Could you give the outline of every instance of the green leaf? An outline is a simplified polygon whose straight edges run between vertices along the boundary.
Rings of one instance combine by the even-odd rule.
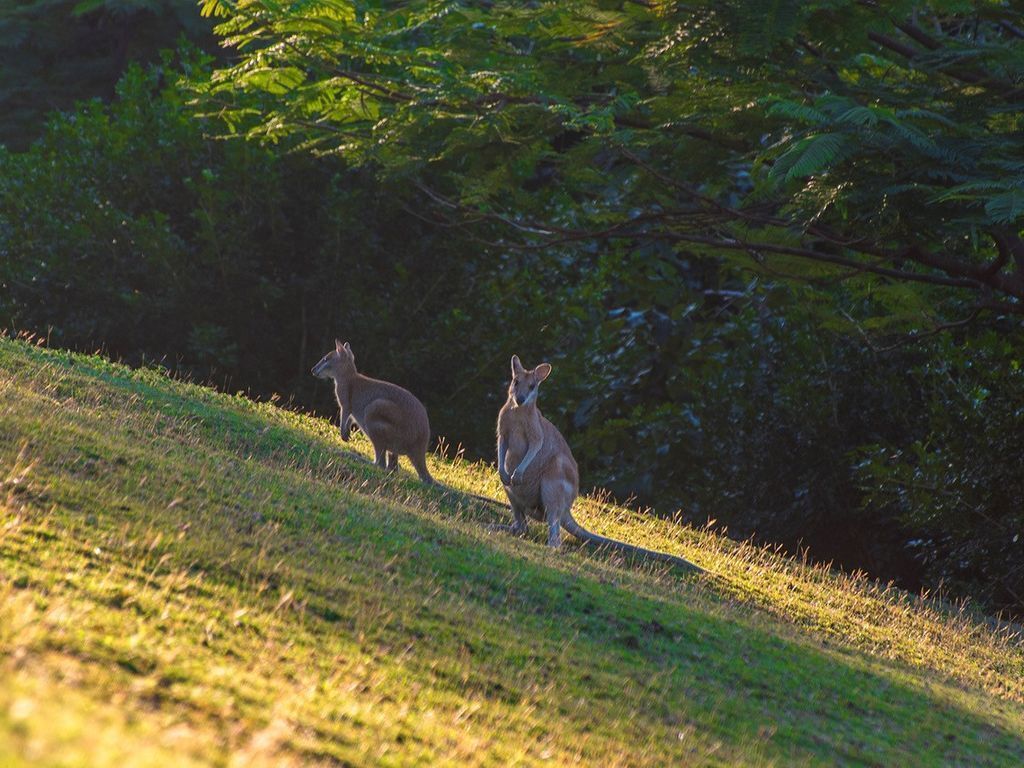
[[[73,7],[72,14],[75,16],[81,16],[89,13],[102,7],[106,4],[106,0],[82,0]]]
[[[878,121],[878,117],[872,109],[862,106],[856,106],[844,112],[837,117],[836,122],[852,124],[857,126],[866,127],[874,127]]]
[[[281,95],[301,85],[305,78],[305,73],[296,67],[263,67],[248,71],[240,80],[247,85],[261,90],[273,95]]]
[[[774,117],[782,117],[797,120],[804,123],[819,124],[827,122],[828,118],[824,112],[804,104],[787,100],[773,100],[767,111],[767,115]]]
[[[991,199],[985,206],[985,211],[996,223],[1003,224],[1013,223],[1024,214],[1024,190],[1018,189],[1013,189]]]
[[[226,18],[231,15],[233,8],[229,3],[224,0],[199,0],[200,15],[205,18],[216,17],[221,17]],[[85,0],[86,3],[92,0]]]
[[[776,181],[788,181],[809,176],[824,170],[840,156],[846,142],[846,137],[840,134],[826,133],[803,138],[797,142],[777,159],[770,172],[770,178]]]

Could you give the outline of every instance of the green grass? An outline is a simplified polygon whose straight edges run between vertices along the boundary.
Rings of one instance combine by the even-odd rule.
[[[560,553],[547,550],[539,526],[526,541],[485,531],[503,512],[460,495],[422,487],[408,470],[389,476],[366,463],[367,444],[342,445],[330,423],[102,361],[3,340],[0,344],[0,766],[373,765],[904,765],[1024,765],[1024,652],[1019,639],[990,620],[691,528],[587,499],[579,502],[578,518],[594,530],[689,557],[714,573],[703,577],[629,563],[577,547],[570,537]],[[458,489],[499,497],[498,481],[486,466],[435,457],[430,466],[437,479]]]

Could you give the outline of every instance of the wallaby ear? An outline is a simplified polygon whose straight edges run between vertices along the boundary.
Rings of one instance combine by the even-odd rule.
[[[344,350],[354,359],[354,353],[351,348],[350,344],[346,341],[343,346]]]
[[[513,355],[511,359],[511,369],[513,376],[521,375],[525,370],[520,361],[517,355]]]
[[[546,362],[540,364],[534,369],[534,373],[538,376],[538,383],[544,381],[550,374],[552,370],[552,366]]]
[[[341,353],[345,345],[338,339],[336,338],[335,342],[336,344],[336,352]]]

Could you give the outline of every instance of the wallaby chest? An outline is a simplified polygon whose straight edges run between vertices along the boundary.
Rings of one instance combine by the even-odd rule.
[[[539,417],[535,410],[531,414],[521,413],[524,409],[507,409],[501,415],[499,422],[499,430],[506,446],[505,468],[510,472],[517,467],[530,448],[532,442],[536,442],[542,438],[542,432]]]

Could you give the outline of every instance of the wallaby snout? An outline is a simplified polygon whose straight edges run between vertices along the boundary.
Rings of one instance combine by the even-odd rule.
[[[512,405],[518,408],[536,402],[540,383],[544,381],[550,373],[552,367],[545,362],[530,371],[523,367],[518,357],[514,355],[511,362],[512,372],[512,377],[509,388],[509,395]]]

